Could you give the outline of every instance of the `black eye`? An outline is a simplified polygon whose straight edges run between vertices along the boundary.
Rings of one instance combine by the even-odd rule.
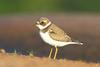
[[[43,21],[39,24],[43,25],[45,23]]]

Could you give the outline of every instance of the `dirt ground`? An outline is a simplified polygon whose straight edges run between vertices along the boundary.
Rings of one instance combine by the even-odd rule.
[[[58,56],[57,54],[57,59],[65,59],[74,60],[67,63],[71,63],[76,60],[76,61],[80,60],[84,60],[88,62],[99,62],[100,60],[100,15],[92,14],[49,14],[47,15],[20,15],[4,16],[0,16],[0,48],[2,48],[6,50],[7,52],[12,53],[13,53],[15,49],[19,53],[27,55],[29,50],[30,51],[33,50],[34,55],[37,57],[47,57],[50,50],[50,46],[42,41],[38,33],[38,29],[33,25],[37,20],[39,18],[43,16],[47,17],[54,23],[60,27],[70,36],[74,39],[84,43],[84,45],[83,46],[75,45],[71,45],[60,48],[59,49]],[[58,66],[60,65],[59,63],[63,64],[64,62],[67,66],[66,60],[59,60],[57,64]],[[48,60],[45,58],[43,58],[44,62]],[[54,61],[49,64],[52,64],[56,62],[57,61]],[[77,62],[76,62],[74,63],[77,65],[78,65]],[[86,63],[82,63],[84,65],[85,64],[89,65]],[[35,60],[34,60],[34,62],[39,62]],[[38,58],[40,61],[42,58],[41,59]],[[40,62],[41,64],[43,63],[41,62]],[[79,63],[81,63],[82,62],[78,62]],[[52,61],[51,59],[50,61]],[[60,62],[61,61],[63,62]]]
[[[63,59],[55,60],[47,58],[42,58],[33,56],[33,57],[21,55],[9,54],[4,54],[0,53],[0,67],[85,67],[83,66],[88,67],[100,67],[100,64],[98,63],[87,63],[80,60],[81,61],[74,61]]]

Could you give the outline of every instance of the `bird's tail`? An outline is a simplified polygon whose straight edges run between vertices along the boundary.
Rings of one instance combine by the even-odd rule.
[[[72,39],[72,44],[73,44],[83,45],[84,44],[79,41],[75,39]]]
[[[65,44],[69,44],[67,45],[72,44],[83,45],[83,43],[79,42],[68,42]]]

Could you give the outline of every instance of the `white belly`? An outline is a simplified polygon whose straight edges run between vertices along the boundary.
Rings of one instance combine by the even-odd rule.
[[[40,31],[40,35],[43,40],[50,45],[54,46],[58,46],[59,47],[67,45],[67,42],[62,42],[54,40],[50,37],[48,32],[44,33]]]

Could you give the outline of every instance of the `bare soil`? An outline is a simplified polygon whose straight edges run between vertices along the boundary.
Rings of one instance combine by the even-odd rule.
[[[4,54],[0,53],[0,67],[85,67],[83,66],[88,67],[100,67],[100,64],[98,63],[87,63],[80,60],[81,61],[74,61],[63,59],[55,60],[47,58],[42,58],[33,56],[33,57],[21,55],[9,54],[8,53]]]

